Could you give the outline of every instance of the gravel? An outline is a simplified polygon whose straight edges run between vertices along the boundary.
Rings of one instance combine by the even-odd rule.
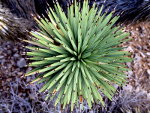
[[[132,56],[130,56],[134,59],[132,63],[128,63],[128,65],[130,68],[132,72],[133,73],[128,73],[129,77],[130,76],[129,80],[129,84],[138,92],[145,90],[149,96],[150,92],[150,58],[149,54],[150,50],[150,22],[140,22],[142,23],[133,24],[135,25],[130,25],[126,27],[126,31],[130,32],[131,34],[130,38],[133,39],[122,46],[126,46],[127,48],[126,50],[131,52]]]
[[[42,86],[42,84],[37,85],[31,84],[33,85],[30,84],[31,80],[35,79],[35,75],[27,77],[24,76],[26,72],[30,71],[32,68],[27,66],[27,65],[29,61],[27,60],[25,55],[23,55],[24,52],[25,54],[27,50],[23,47],[27,45],[26,44],[21,42],[16,42],[16,43],[8,41],[4,42],[0,42],[0,113],[49,113],[53,112],[58,113],[60,112],[60,107],[54,107],[53,101],[49,102],[44,100],[45,96],[45,93],[40,93],[38,92],[39,90]],[[67,112],[68,109],[65,109],[67,110],[63,113]]]

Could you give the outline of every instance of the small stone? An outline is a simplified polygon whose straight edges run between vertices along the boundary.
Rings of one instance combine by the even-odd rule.
[[[9,78],[5,81],[9,82],[12,81],[12,80],[13,79]]]
[[[19,58],[20,56],[20,55],[16,53],[17,54],[14,54],[15,59],[16,58]]]
[[[20,68],[22,68],[26,66],[26,62],[24,58],[22,58],[18,61],[17,62],[17,66]]]
[[[17,52],[19,50],[15,47],[13,50],[13,52]]]
[[[150,69],[148,69],[147,72],[150,76]]]
[[[12,53],[11,49],[10,51],[9,49],[7,52],[8,55],[11,55]]]
[[[31,82],[31,78],[29,77],[27,77],[26,80],[27,82]]]
[[[150,52],[145,53],[149,56],[150,56]]]
[[[4,53],[3,52],[0,48],[0,54]]]
[[[23,75],[23,72],[18,72],[17,75]]]
[[[7,60],[3,59],[2,58],[1,65],[5,65],[4,64],[6,61]]]
[[[35,95],[33,94],[29,94],[29,98],[32,100],[35,100]]]
[[[0,56],[0,59],[3,59],[4,57],[5,56]]]
[[[127,85],[122,88],[126,91],[132,92],[133,88],[131,85]]]

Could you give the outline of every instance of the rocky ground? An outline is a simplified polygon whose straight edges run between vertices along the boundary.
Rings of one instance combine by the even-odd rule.
[[[129,65],[132,70],[133,71],[129,73],[130,78],[129,82],[137,91],[144,90],[148,92],[146,93],[150,93],[150,87],[147,86],[150,86],[150,22],[141,22],[143,23],[132,25],[134,26],[127,26],[127,31],[131,32],[131,36],[132,40],[124,45],[128,47],[127,50],[131,52],[134,59],[134,61]]]
[[[24,74],[32,69],[27,66],[28,62],[24,53],[28,51],[23,47],[27,45],[24,43],[17,43],[5,41],[6,42],[0,42],[0,113],[46,113],[61,112],[60,106],[54,107],[52,102],[48,102],[44,101],[45,94],[41,93],[37,93],[41,85],[33,85],[29,84],[32,79],[34,79],[34,76],[30,77],[24,77]],[[128,38],[132,38],[132,40],[122,45],[128,48],[126,50],[131,51],[133,59],[135,60],[131,63],[126,64],[132,69],[128,73],[129,78],[128,81],[129,83],[123,87],[123,90],[119,90],[119,93],[117,93],[112,102],[111,102],[106,99],[107,105],[105,109],[95,104],[92,110],[88,110],[85,104],[84,106],[86,111],[81,112],[87,112],[91,111],[91,113],[100,111],[104,113],[110,113],[108,112],[119,113],[123,112],[127,113],[130,112],[130,113],[134,112],[139,113],[146,113],[150,112],[150,74],[150,23],[146,22],[145,23],[141,23],[134,25],[127,26],[125,30],[131,32],[131,36]],[[69,111],[69,106],[66,110],[62,110],[64,113]],[[77,107],[74,112],[80,112]]]
[[[138,101],[131,105],[138,107],[139,106],[141,107],[140,110],[143,106],[143,109],[147,109],[148,110],[141,113],[150,112],[150,75],[150,22],[140,22],[142,23],[137,23],[132,25],[126,26],[125,32],[126,31],[131,33],[131,36],[128,38],[131,38],[131,41],[128,42],[123,45],[124,46],[128,48],[126,50],[131,52],[132,55],[130,56],[133,58],[133,62],[131,63],[127,63],[128,67],[132,70],[128,72],[129,80],[128,78],[128,83],[125,88],[124,86],[124,91],[131,92],[135,95],[135,98],[137,95],[141,95],[143,101],[143,98],[146,103],[141,104],[142,101]],[[130,98],[131,100],[133,99],[131,98]]]

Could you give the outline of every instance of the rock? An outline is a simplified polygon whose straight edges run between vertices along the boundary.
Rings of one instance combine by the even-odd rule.
[[[35,95],[33,94],[29,94],[29,98],[32,100],[35,100]]]
[[[4,53],[3,52],[0,47],[0,54]]]
[[[23,72],[18,72],[17,75],[23,75]]]
[[[7,61],[4,59],[2,59],[0,63],[2,64],[0,65],[5,65],[3,64]]]
[[[21,56],[19,54],[15,53],[14,56],[15,58],[19,58]]]
[[[12,54],[12,51],[11,50],[7,50],[7,54],[10,55]]]
[[[150,69],[148,69],[147,72],[150,76]]]
[[[4,57],[5,56],[0,56],[0,59],[3,59]]]
[[[26,62],[24,58],[22,58],[18,61],[17,62],[17,66],[20,68],[22,68],[26,66]]]
[[[127,85],[123,87],[124,90],[130,92],[132,92],[133,88],[131,85]]]
[[[150,52],[145,53],[149,56],[150,56]]]
[[[27,83],[30,82],[31,82],[31,77],[27,77],[26,79]]]

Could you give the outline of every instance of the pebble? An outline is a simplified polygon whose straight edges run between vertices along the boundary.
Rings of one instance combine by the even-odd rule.
[[[2,59],[1,63],[2,65],[7,61],[5,59]]]
[[[26,79],[27,83],[30,82],[31,82],[31,77],[27,77]]]
[[[147,52],[147,55],[150,56],[150,52]]]
[[[16,58],[19,58],[20,56],[20,55],[16,53],[17,54],[12,55]]]
[[[33,94],[29,94],[29,98],[33,100],[35,100],[35,95]]]
[[[26,66],[26,62],[24,58],[22,58],[18,61],[17,62],[17,66],[20,68],[22,68]]]
[[[7,52],[8,55],[11,55],[12,53],[11,49],[10,51],[9,49]]]
[[[3,59],[4,57],[5,56],[0,56],[0,59]]]
[[[18,72],[17,75],[23,75],[23,72]]]
[[[147,72],[150,76],[150,69],[148,69]]]

